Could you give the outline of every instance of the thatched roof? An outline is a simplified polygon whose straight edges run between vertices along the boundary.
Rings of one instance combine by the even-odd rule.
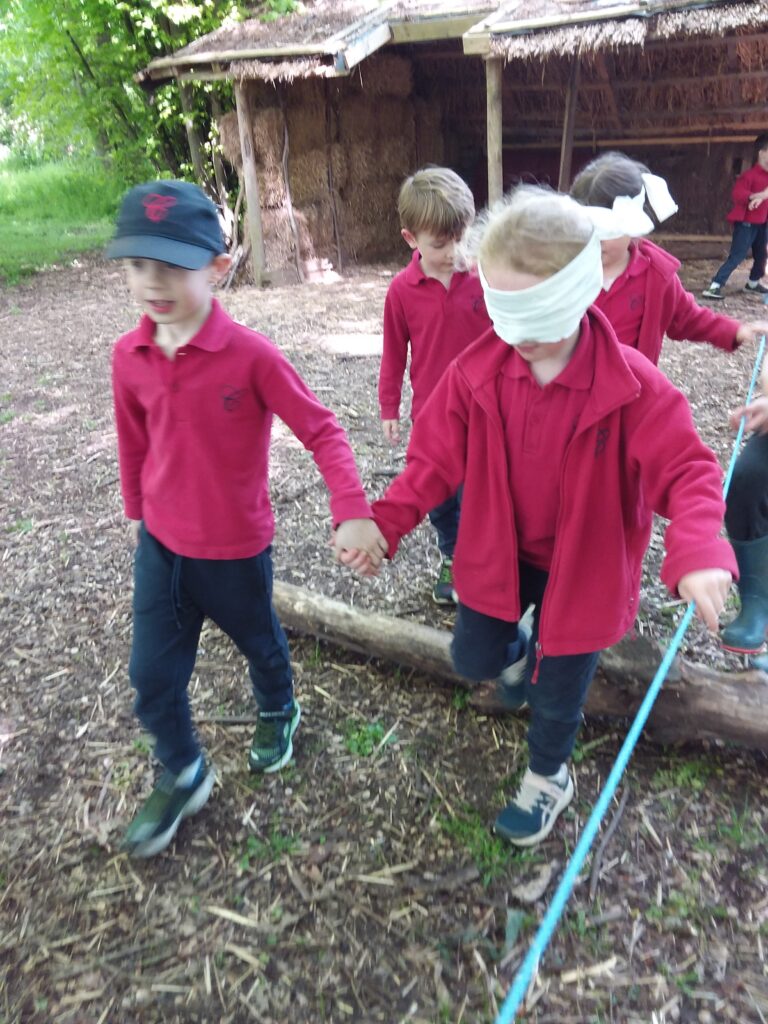
[[[768,0],[441,0],[316,0],[299,13],[266,23],[255,19],[222,27],[172,55],[152,62],[139,78],[150,88],[169,79],[257,79],[269,82],[344,75],[382,47],[428,62],[442,46],[442,55],[451,57],[451,76],[466,83],[465,96],[484,95],[484,74],[479,56],[504,59],[503,115],[515,141],[544,143],[561,135],[564,97],[573,57],[579,57],[580,71],[575,138],[614,139],[690,136],[744,138],[765,130],[768,119]],[[468,59],[462,61],[459,40]]]
[[[143,84],[158,83],[169,79],[258,78],[269,81],[318,76],[328,77],[348,74],[352,67],[387,43],[393,43],[460,38],[467,29],[500,6],[499,0],[386,0],[317,0],[304,5],[300,11],[268,23],[258,18],[227,24],[166,57],[152,61],[137,78]]]
[[[726,0],[646,0],[642,2],[603,2],[591,3],[586,0],[540,0],[534,13],[532,4],[518,4],[514,11],[504,7],[469,30],[464,38],[465,53],[500,56],[506,59],[540,60],[551,55],[586,55],[601,50],[616,50],[626,46],[642,46],[649,41],[674,38],[720,39],[730,32],[764,28],[768,21],[768,0],[749,0],[743,3]]]

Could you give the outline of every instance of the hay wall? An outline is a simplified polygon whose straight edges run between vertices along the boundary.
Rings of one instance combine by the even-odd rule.
[[[438,95],[423,96],[415,92],[413,64],[409,57],[393,52],[373,55],[348,78],[329,81],[295,80],[289,87],[253,82],[253,132],[268,269],[277,269],[295,261],[282,162],[286,119],[289,143],[288,171],[291,199],[300,228],[302,258],[338,261],[339,246],[344,259],[360,260],[397,257],[403,253],[396,208],[398,190],[404,178],[425,162],[442,163],[446,154],[442,131],[442,108]],[[220,119],[219,130],[224,155],[240,172],[242,165],[236,112],[232,111]],[[281,88],[282,105],[276,88]]]

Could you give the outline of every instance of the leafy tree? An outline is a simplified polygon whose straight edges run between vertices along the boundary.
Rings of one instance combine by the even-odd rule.
[[[0,23],[0,136],[13,148],[29,147],[30,130],[45,157],[59,157],[80,151],[97,152],[114,164],[126,181],[138,180],[154,173],[190,174],[189,153],[179,90],[175,85],[162,86],[149,96],[132,77],[155,58],[171,53],[230,19],[238,20],[246,15],[245,6],[237,0],[37,0],[6,0]],[[225,87],[206,83],[188,90],[191,117],[204,141],[210,140],[211,98],[223,101]]]

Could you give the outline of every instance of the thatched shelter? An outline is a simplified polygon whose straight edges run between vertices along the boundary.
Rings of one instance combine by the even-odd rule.
[[[667,177],[682,209],[670,226],[669,244],[695,243],[700,255],[720,253],[730,183],[751,158],[751,139],[768,128],[768,0],[671,0],[613,3],[608,0],[451,0],[447,1],[326,2],[268,24],[256,19],[226,27],[147,67],[140,77],[148,87],[173,78],[183,85],[213,79],[234,80],[238,107],[220,119],[223,152],[241,173],[249,206],[249,228],[255,275],[290,264],[301,277],[324,263],[392,256],[399,244],[394,200],[403,176],[426,162],[447,163],[468,179],[480,205],[520,178],[544,180],[565,188],[577,169],[606,147],[625,150]]]

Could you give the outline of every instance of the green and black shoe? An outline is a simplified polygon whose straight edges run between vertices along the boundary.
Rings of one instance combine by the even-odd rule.
[[[198,812],[207,801],[215,783],[215,773],[207,764],[204,757],[200,757],[195,768],[191,766],[177,775],[167,770],[161,774],[152,792],[128,828],[122,843],[122,849],[136,857],[150,857],[164,850],[173,839],[182,820]]]
[[[295,700],[283,711],[260,711],[259,720],[254,733],[248,759],[250,771],[257,773],[266,773],[278,771],[290,760],[293,752],[292,738],[299,724],[301,713],[299,704]]]

